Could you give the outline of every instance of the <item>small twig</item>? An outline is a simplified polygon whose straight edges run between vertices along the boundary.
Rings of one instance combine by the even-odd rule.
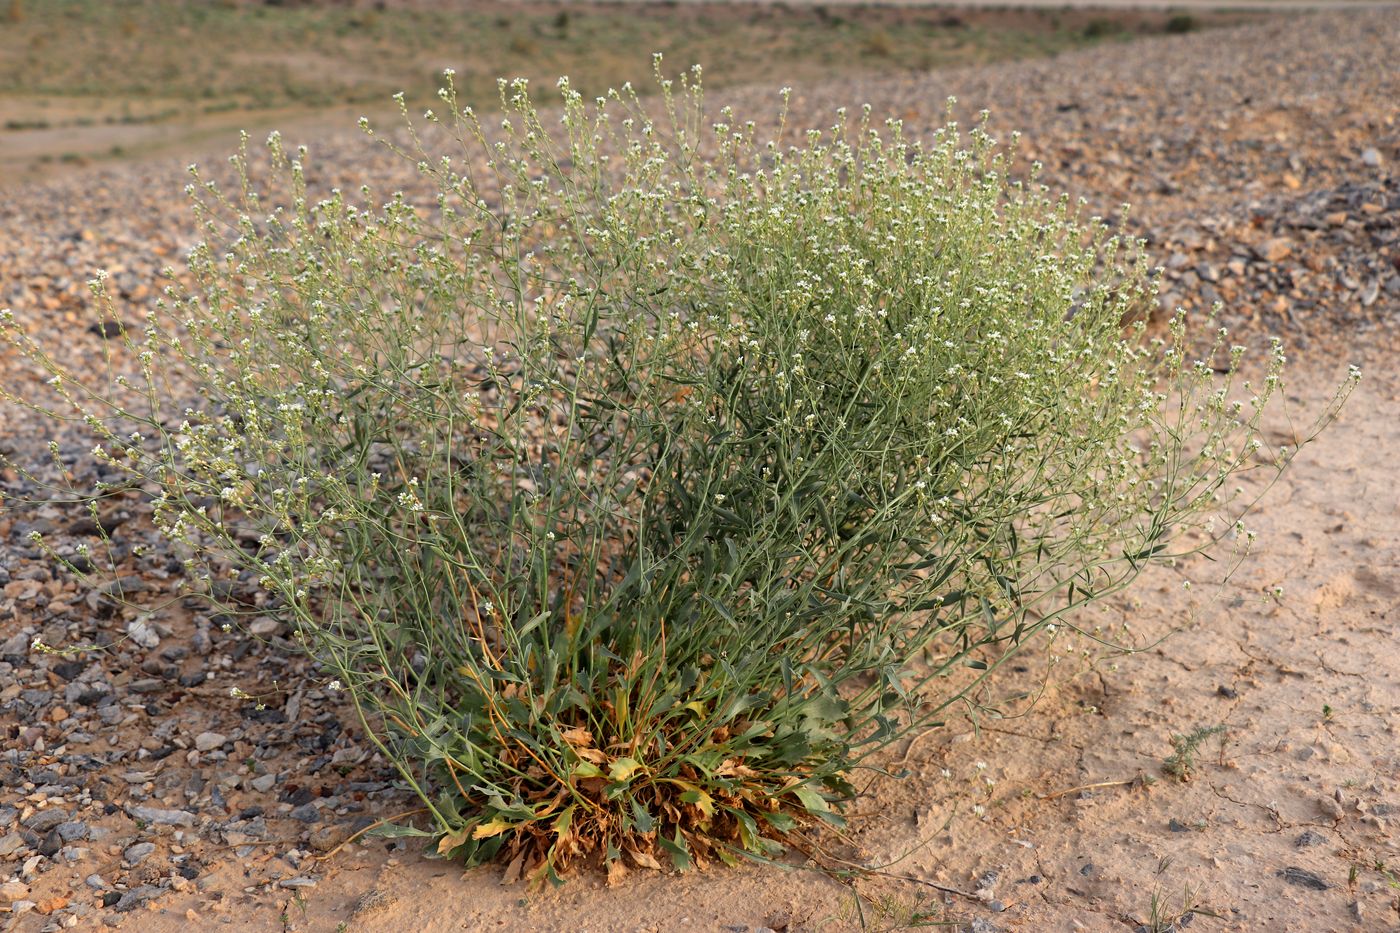
[[[975,894],[956,888],[931,881],[867,866],[829,854],[805,836],[795,832],[791,836],[805,843],[811,850],[803,850],[807,857],[837,863],[847,867],[857,874],[878,876],[923,885],[947,893],[979,902],[984,900]],[[832,871],[829,867],[824,871]]]
[[[1046,794],[1038,794],[1037,799],[1042,800],[1053,800],[1077,792],[1091,789],[1124,786],[1132,785],[1138,783],[1140,778],[1136,777],[1131,779],[1104,781],[1081,785]]]

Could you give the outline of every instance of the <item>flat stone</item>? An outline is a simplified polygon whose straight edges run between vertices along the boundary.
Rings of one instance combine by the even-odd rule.
[[[192,827],[195,822],[195,815],[187,811],[174,809],[166,809],[142,806],[134,806],[129,808],[128,812],[133,818],[141,820],[147,824],[162,825],[175,825],[187,827]]]
[[[86,823],[79,821],[69,821],[58,824],[57,831],[64,842],[72,842],[86,839],[89,834],[89,828]]]
[[[268,636],[277,632],[281,624],[273,619],[266,617],[259,617],[250,624],[248,630],[252,635],[262,637]]]
[[[1277,875],[1288,883],[1311,890],[1322,891],[1328,890],[1330,886],[1320,876],[1313,872],[1300,868],[1291,866],[1277,872]]]
[[[141,885],[122,894],[113,906],[119,912],[126,912],[134,909],[154,897],[158,896],[162,893],[160,888],[149,885]]]
[[[124,850],[123,856],[126,861],[133,866],[139,864],[154,852],[156,847],[154,843],[146,842],[131,845]]]
[[[255,790],[262,793],[266,793],[272,789],[276,782],[277,775],[270,773],[256,777],[250,782],[250,786]]]
[[[320,817],[319,811],[312,803],[307,803],[293,809],[290,814],[291,818],[308,823],[313,823],[319,821]]]
[[[224,734],[208,731],[199,734],[195,740],[195,746],[198,751],[205,752],[211,751],[220,748],[228,739]]]
[[[0,903],[10,904],[23,899],[28,896],[29,892],[28,886],[19,881],[11,881],[0,885]]]
[[[24,826],[34,832],[39,833],[47,832],[62,823],[68,821],[70,815],[59,809],[45,809],[34,814],[24,821]]]
[[[0,858],[8,858],[23,849],[27,847],[27,842],[19,833],[13,832],[0,838]]]

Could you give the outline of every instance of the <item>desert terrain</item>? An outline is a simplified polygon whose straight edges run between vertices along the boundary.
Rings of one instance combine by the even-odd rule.
[[[1037,646],[991,688],[1001,715],[963,715],[905,745],[862,776],[846,832],[813,832],[786,863],[674,875],[638,870],[611,886],[586,872],[548,891],[502,884],[500,869],[464,870],[363,830],[416,809],[340,697],[312,686],[280,623],[269,618],[241,631],[170,595],[179,568],[136,495],[108,501],[97,516],[63,505],[0,512],[0,930],[396,930],[798,931],[908,928],[937,922],[975,931],[1339,931],[1400,929],[1400,656],[1394,642],[1400,603],[1400,340],[1400,7],[1243,17],[1172,35],[1159,28],[1106,41],[1062,43],[1053,56],[1002,54],[862,67],[825,80],[818,65],[792,79],[792,123],[824,125],[837,107],[869,104],[920,134],[941,125],[949,96],[964,123],[986,108],[995,135],[1021,131],[1018,154],[1045,165],[1044,179],[1107,217],[1131,203],[1128,225],[1164,269],[1161,307],[1199,317],[1217,300],[1236,340],[1256,347],[1278,335],[1289,349],[1286,405],[1267,426],[1274,441],[1293,445],[1354,363],[1366,376],[1344,410],[1261,501],[1256,552],[1223,586],[1207,561],[1157,569],[1086,622],[1128,632],[1141,652],[1116,654],[1072,634]],[[1,133],[0,304],[72,366],[129,367],[105,354],[85,281],[105,268],[122,321],[134,321],[154,302],[196,235],[181,193],[192,158],[218,170],[235,120],[110,157],[40,160],[49,145]],[[309,145],[314,186],[412,187],[412,166],[362,138],[343,99],[313,106],[272,98],[248,120],[281,122],[289,142]],[[103,475],[79,426],[59,432],[14,405],[0,407],[0,454],[33,465],[58,452],[40,474],[89,482]],[[60,549],[94,539],[100,523],[117,548],[127,606],[83,584],[28,542],[36,529]],[[776,75],[750,68],[739,82],[718,79],[711,98],[760,117],[774,111]],[[0,372],[19,389],[42,378],[1,347]],[[0,490],[17,499],[40,491],[17,471],[0,469]],[[32,650],[34,643],[109,645],[103,652],[64,657]],[[58,101],[76,114],[91,100]]]

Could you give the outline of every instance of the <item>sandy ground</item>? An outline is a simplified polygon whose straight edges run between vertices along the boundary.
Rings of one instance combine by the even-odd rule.
[[[134,921],[148,933],[201,927],[242,931],[272,930],[283,912],[296,930],[418,930],[844,930],[858,928],[856,890],[873,929],[900,928],[917,908],[972,929],[1119,931],[1150,926],[1154,898],[1167,922],[1195,907],[1194,929],[1228,931],[1400,929],[1400,849],[1392,825],[1400,811],[1400,756],[1396,742],[1400,665],[1393,638],[1400,607],[1400,502],[1395,494],[1393,452],[1400,448],[1400,352],[1372,347],[1361,360],[1369,375],[1333,427],[1302,453],[1256,514],[1259,549],[1227,586],[1212,588],[1214,568],[1204,562],[1155,574],[1097,620],[1159,644],[1142,653],[1088,663],[1075,654],[1086,643],[1070,635],[996,688],[1008,696],[1035,687],[1048,657],[1061,657],[1043,700],[1019,716],[957,722],[886,762],[909,777],[873,779],[853,811],[849,836],[819,842],[832,856],[915,879],[869,878],[849,886],[794,862],[788,871],[763,866],[676,876],[637,873],[611,888],[588,876],[544,892],[500,884],[498,869],[468,871],[373,843],[349,846],[330,861],[319,884],[277,904],[264,897],[230,898],[215,912],[178,897]],[[1280,442],[1305,425],[1345,373],[1347,360],[1321,354],[1302,363],[1290,381],[1291,422],[1278,417],[1270,432]],[[1162,772],[1174,735],[1215,725],[1226,731],[1203,742],[1187,783]],[[245,866],[233,861],[222,868],[232,882]],[[972,896],[949,894],[924,886],[928,880]]]

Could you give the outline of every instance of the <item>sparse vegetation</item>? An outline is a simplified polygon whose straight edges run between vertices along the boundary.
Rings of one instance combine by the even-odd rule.
[[[1195,756],[1201,745],[1210,737],[1225,734],[1227,728],[1222,724],[1200,727],[1185,735],[1178,734],[1171,736],[1171,745],[1175,751],[1163,761],[1163,772],[1183,782],[1191,780],[1195,765]]]

